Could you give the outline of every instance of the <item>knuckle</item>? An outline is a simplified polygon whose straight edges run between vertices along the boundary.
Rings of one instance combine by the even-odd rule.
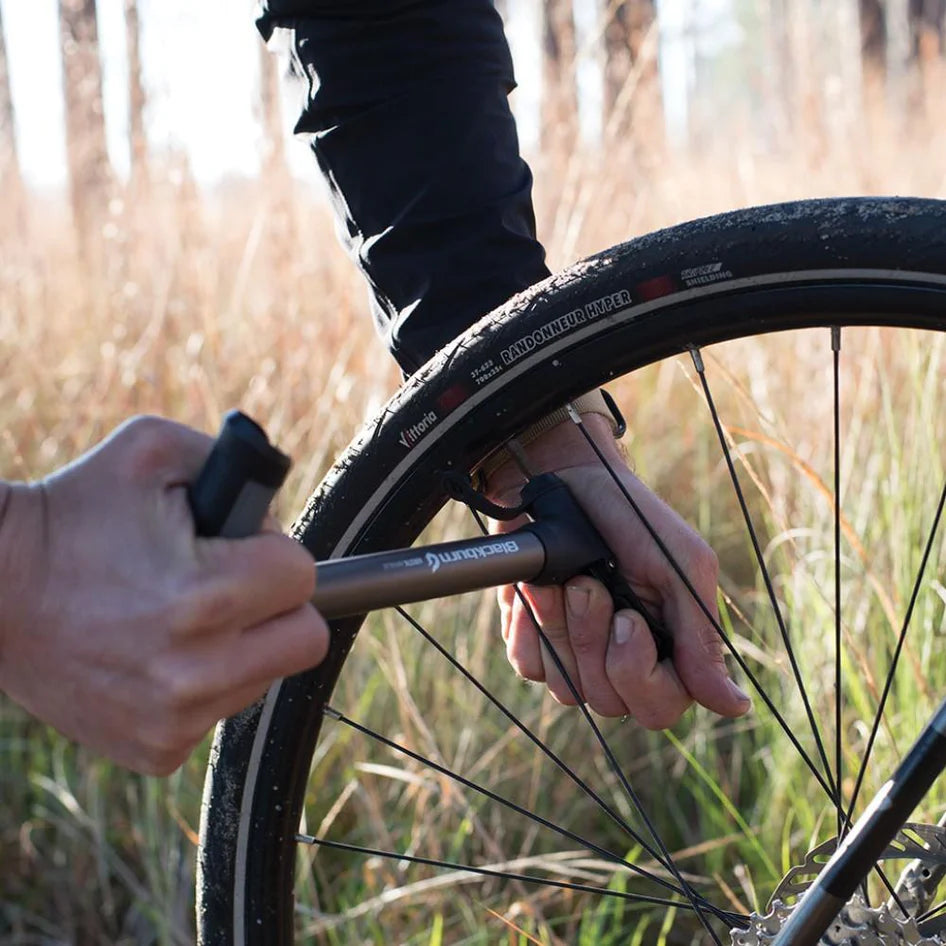
[[[704,587],[715,586],[719,573],[719,559],[714,550],[703,540],[699,538],[697,544],[689,558],[688,565],[689,573],[696,582]]]
[[[130,419],[116,431],[115,438],[123,443],[127,452],[127,458],[131,472],[140,472],[152,469],[156,461],[163,457],[168,447],[169,422],[155,415],[139,415]]]
[[[702,596],[710,596],[715,592],[719,574],[719,562],[717,554],[701,537],[694,533],[688,533],[686,547],[675,551],[674,556],[680,570],[687,579]],[[680,588],[680,579],[675,569],[668,567],[662,570],[662,576],[658,583],[659,589],[665,594],[672,594]]]
[[[564,623],[552,622],[546,622],[541,625],[541,634],[556,652],[567,652],[570,645],[570,635],[568,627]]]
[[[191,663],[171,657],[157,662],[150,671],[154,708],[154,717],[158,734],[166,734],[165,741],[180,732],[181,716],[184,710],[201,702],[206,696],[206,686],[200,673]]]
[[[594,712],[603,717],[620,717],[627,714],[627,708],[621,700],[616,696],[611,696],[598,692],[593,692],[588,699],[588,705]]]
[[[193,743],[184,739],[181,735],[181,728],[175,721],[177,717],[173,714],[163,714],[159,721],[155,721],[142,738],[140,770],[150,775],[168,775],[180,767],[190,753]]]
[[[167,619],[168,628],[172,638],[189,636],[199,625],[203,615],[202,606],[196,595],[192,594],[182,594],[177,596],[169,609]]]
[[[238,611],[238,591],[231,583],[219,581],[213,582],[196,582],[176,596],[170,607],[168,622],[172,636],[184,637],[220,624],[222,620]]]
[[[164,442],[168,422],[156,415],[140,414],[132,417],[119,428],[119,433],[127,439],[144,448],[154,444]]]
[[[166,704],[171,711],[180,711],[199,702],[204,694],[200,679],[194,674],[186,670],[182,670],[176,674],[166,678],[165,686]]]
[[[634,714],[636,720],[645,728],[652,731],[657,731],[670,728],[678,722],[683,713],[684,709],[663,705],[652,705],[636,710]]]
[[[569,640],[572,651],[577,658],[600,656],[604,651],[607,635],[607,626],[582,622],[574,626],[569,627]]]
[[[564,706],[576,706],[578,702],[571,690],[563,684],[549,684],[549,690],[554,700]]]
[[[701,639],[703,651],[706,657],[714,664],[721,664],[725,662],[726,649],[722,637],[717,633],[715,629],[711,628],[701,635]]]

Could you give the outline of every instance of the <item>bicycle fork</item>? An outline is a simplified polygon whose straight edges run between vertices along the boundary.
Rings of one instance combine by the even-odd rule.
[[[916,806],[946,766],[946,699],[938,708],[891,778],[879,791],[863,814],[840,842],[836,851],[794,909],[786,923],[773,942],[773,946],[816,946],[889,843],[908,819]]]

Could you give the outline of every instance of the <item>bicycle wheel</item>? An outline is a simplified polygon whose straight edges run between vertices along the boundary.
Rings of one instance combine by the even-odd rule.
[[[793,864],[817,871],[816,849],[862,808],[931,709],[946,672],[933,658],[945,626],[943,507],[946,460],[939,415],[946,389],[946,203],[911,199],[855,199],[805,202],[740,211],[675,227],[605,251],[527,291],[484,320],[415,375],[353,444],[311,499],[294,532],[319,560],[409,545],[434,521],[475,531],[469,517],[445,510],[444,470],[471,470],[508,438],[567,400],[604,383],[624,404],[637,471],[708,538],[721,560],[720,628],[755,690],[752,715],[732,722],[693,710],[668,734],[650,734],[620,720],[599,724],[624,775],[616,774],[581,710],[554,705],[539,687],[522,687],[494,653],[492,604],[478,598],[333,623],[331,652],[319,668],[275,684],[261,702],[218,727],[206,782],[199,859],[198,922],[202,943],[381,942],[730,942],[731,927],[766,942],[754,918]],[[653,842],[624,784],[632,783],[664,840]],[[458,666],[473,667],[495,692],[485,695]],[[356,749],[376,755],[352,762]]]

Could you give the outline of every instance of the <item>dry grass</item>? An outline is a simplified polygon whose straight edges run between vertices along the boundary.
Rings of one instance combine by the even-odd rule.
[[[237,405],[263,420],[276,440],[298,460],[279,510],[288,519],[360,425],[397,385],[397,372],[372,332],[361,281],[339,250],[325,204],[300,188],[289,197],[249,181],[201,194],[180,170],[166,169],[144,200],[127,196],[112,208],[97,270],[91,273],[76,253],[66,212],[61,203],[30,198],[19,213],[0,207],[0,476],[34,478],[72,459],[132,413],[158,412],[212,432],[222,412]],[[202,765],[200,754],[168,783],[130,777],[70,747],[7,704],[0,705],[0,869],[3,873],[0,942],[185,943],[191,939],[192,864]],[[734,126],[697,153],[653,154],[639,138],[570,155],[535,155],[539,227],[555,267],[627,237],[694,216],[749,204],[828,194],[909,193],[946,198],[946,120],[904,124],[879,110],[835,135],[809,128],[790,149],[763,148]],[[425,839],[447,856],[459,840],[474,835],[494,863],[514,857],[497,842],[508,829],[440,783],[399,763],[392,792],[392,771],[343,765],[350,743],[328,741],[318,764],[337,761],[335,793],[356,793],[368,821],[392,836],[394,848]],[[428,688],[433,704],[418,715],[399,683],[415,672],[410,649],[384,624],[365,640],[366,664],[352,683],[356,700],[385,681],[395,684],[389,694],[366,700],[396,720],[406,739],[451,759],[491,761],[463,724],[455,726],[449,746],[420,723],[439,714],[440,689]],[[411,890],[381,920],[366,919],[365,941],[426,939],[430,921],[413,908],[428,892]],[[397,869],[372,863],[318,880],[355,903],[403,884]],[[501,930],[511,944],[521,923],[535,930],[564,905],[519,889],[503,901]],[[688,387],[656,375],[637,421],[650,429],[666,430]],[[570,805],[568,793],[528,760],[513,754],[502,770],[525,773],[528,791],[554,805]],[[666,456],[640,460],[669,495],[680,472]],[[550,732],[557,717],[547,703],[535,702],[533,723]],[[636,767],[670,758],[649,743],[636,747]],[[491,616],[478,611],[455,617],[456,627],[488,626]],[[592,909],[569,941],[595,941]],[[455,836],[430,814],[435,808],[461,817]],[[486,668],[492,664],[484,633],[470,663]],[[498,728],[484,736],[491,747],[507,746],[507,731]],[[417,801],[418,809],[392,824],[390,810]],[[788,775],[776,794],[783,800],[799,790]],[[482,915],[453,889],[449,894],[475,919]],[[590,877],[607,877],[597,864],[582,865]],[[461,942],[455,927],[448,927],[443,942]],[[529,838],[519,836],[517,850],[528,851]],[[713,516],[698,505],[693,518]],[[341,817],[321,808],[318,819]]]

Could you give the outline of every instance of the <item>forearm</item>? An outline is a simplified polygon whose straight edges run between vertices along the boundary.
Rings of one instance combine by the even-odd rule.
[[[308,94],[295,131],[313,135],[312,147],[330,187],[351,254],[368,278],[375,316],[395,357],[406,371],[414,369],[481,316],[547,274],[542,246],[537,242],[531,200],[532,175],[519,154],[516,130],[506,97],[515,83],[502,23],[490,0],[434,0],[385,3],[271,0],[259,24],[266,37],[282,26],[290,40],[293,71],[308,80]]]

